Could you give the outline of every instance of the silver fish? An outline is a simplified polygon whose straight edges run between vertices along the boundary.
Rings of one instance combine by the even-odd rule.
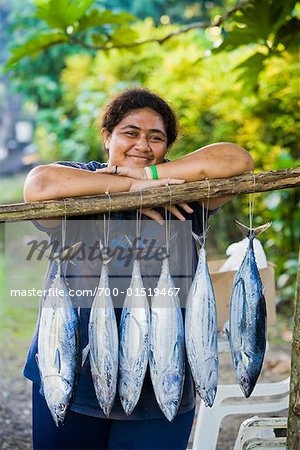
[[[57,272],[53,281],[43,302],[40,319],[38,342],[38,352],[36,359],[39,368],[44,396],[52,416],[57,426],[63,423],[72,397],[80,364],[79,345],[79,320],[77,310],[73,305],[65,279],[62,273],[62,262],[66,257],[66,252],[76,251],[78,247],[78,243],[65,251],[60,255],[55,256],[57,264]]]
[[[250,396],[255,386],[261,370],[266,346],[266,305],[263,290],[263,286],[260,277],[255,258],[253,243],[254,237],[266,230],[271,224],[270,222],[254,229],[250,229],[239,222],[235,221],[238,226],[249,239],[248,248],[234,279],[230,303],[230,312],[228,336],[230,345],[235,373],[240,386],[246,398]]]
[[[185,336],[187,355],[191,369],[197,392],[206,405],[211,407],[213,405],[217,389],[218,381],[218,369],[219,365],[217,341],[218,334],[217,323],[216,303],[211,279],[208,268],[205,248],[203,239],[193,233],[194,238],[200,243],[200,248],[198,258],[198,263],[194,279],[190,288],[187,300],[185,324]]]
[[[169,258],[167,257],[163,260],[161,274],[157,286],[158,295],[152,297],[151,310],[150,341],[150,373],[156,398],[160,408],[168,420],[172,421],[175,417],[178,411],[180,404],[182,395],[184,378],[184,361],[185,357],[184,340],[184,331],[183,320],[178,296],[169,269]]]
[[[89,323],[89,355],[92,378],[97,399],[105,415],[109,416],[114,403],[117,383],[118,363],[118,332],[117,325],[113,303],[110,294],[108,270],[107,265],[111,258],[103,258],[103,263],[97,293],[94,299],[90,314]]]
[[[121,402],[124,410],[127,415],[131,414],[139,399],[148,362],[149,352],[149,339],[150,313],[148,301],[146,295],[141,295],[144,289],[141,274],[139,260],[134,259],[132,276],[123,307],[120,324],[120,340],[119,363],[119,393]]]

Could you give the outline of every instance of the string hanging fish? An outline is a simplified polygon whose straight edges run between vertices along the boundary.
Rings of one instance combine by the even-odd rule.
[[[230,303],[230,312],[228,336],[231,350],[234,368],[238,382],[246,398],[250,396],[254,388],[261,371],[266,347],[267,330],[266,328],[267,320],[265,299],[263,286],[260,277],[255,258],[253,243],[254,238],[268,228],[271,224],[271,222],[255,228],[249,228],[237,221],[235,221],[237,225],[241,230],[249,239],[248,248],[234,279]]]
[[[54,421],[57,426],[63,424],[66,414],[72,398],[80,366],[79,339],[79,319],[77,310],[73,305],[62,269],[63,260],[72,257],[78,249],[82,242],[78,242],[68,249],[59,254],[54,255],[54,259],[57,264],[57,272],[55,277],[48,290],[48,292],[43,301],[40,318],[39,334],[38,339],[38,352],[36,355],[36,360],[39,368],[43,392],[48,406]]]
[[[133,268],[131,280],[124,302],[120,323],[120,339],[119,362],[119,381],[118,386],[121,403],[126,414],[128,415],[132,413],[139,399],[148,363],[149,353],[149,341],[150,313],[148,301],[146,296],[141,274],[140,262],[137,258],[137,249],[133,250],[134,255]]]
[[[110,293],[108,269],[107,266],[111,259],[107,257],[102,252],[102,268],[96,295],[94,299],[90,314],[89,323],[89,355],[92,378],[97,399],[105,415],[108,417],[113,406],[116,392],[118,367],[118,331],[114,308]],[[100,241],[100,250],[104,250]]]
[[[200,246],[198,258],[198,264],[194,278],[188,294],[186,309],[185,326],[185,338],[188,361],[190,365],[197,392],[206,405],[211,407],[213,405],[217,389],[218,379],[218,370],[219,362],[218,357],[217,338],[218,334],[217,323],[216,303],[212,283],[207,264],[206,252],[204,247],[205,239],[205,234],[201,238],[192,232],[194,238]]]
[[[156,398],[160,408],[170,422],[174,419],[178,411],[180,404],[182,395],[184,378],[184,361],[185,357],[184,340],[184,331],[183,320],[178,296],[174,283],[170,274],[169,263],[169,257],[167,254],[163,261],[160,277],[157,286],[158,295],[152,296],[151,309],[150,342],[150,373]]]

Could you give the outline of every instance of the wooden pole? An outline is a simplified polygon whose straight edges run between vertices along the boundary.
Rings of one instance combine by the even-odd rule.
[[[293,336],[291,354],[291,375],[290,388],[289,411],[288,423],[287,442],[287,450],[293,450],[300,449],[300,250],[299,248],[298,269],[297,282],[295,306]]]
[[[170,189],[172,203],[196,201],[206,199],[209,193],[210,198],[258,192],[289,188],[300,186],[300,167],[297,168],[258,173],[254,174],[250,173],[234,177],[219,179],[207,179],[203,181],[189,182],[182,185],[171,185],[167,187],[163,187],[148,189],[141,192],[124,192],[111,195],[111,202],[106,194],[97,196],[92,196],[69,198],[61,200],[14,204],[0,206],[0,221],[14,221],[61,217],[65,214],[69,216],[84,215],[112,211],[121,211],[135,209],[141,207],[141,198],[144,209],[167,205],[170,201]]]

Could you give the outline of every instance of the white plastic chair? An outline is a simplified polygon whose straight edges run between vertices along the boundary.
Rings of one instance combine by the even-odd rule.
[[[287,418],[280,417],[262,418],[255,415],[253,418],[247,419],[241,424],[237,438],[235,443],[234,450],[244,450],[251,447],[259,439],[261,442],[261,448],[271,448],[272,450],[278,446],[279,444],[284,446],[279,448],[285,448],[285,442],[286,438],[278,438],[275,436],[274,429],[287,429]]]
[[[242,450],[251,450],[259,448],[263,449],[272,450],[276,449],[277,450],[286,450],[286,438],[261,439],[257,438],[258,439],[252,439],[246,442],[243,446]]]
[[[197,418],[192,450],[215,450],[217,443],[220,426],[224,416],[242,414],[244,415],[262,413],[269,413],[286,409],[288,407],[289,395],[289,377],[281,382],[257,384],[250,399],[245,399],[243,393],[238,385],[219,385],[213,408],[206,407],[201,401]]]

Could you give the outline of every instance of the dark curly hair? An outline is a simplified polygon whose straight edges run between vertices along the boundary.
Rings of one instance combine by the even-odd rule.
[[[145,88],[131,88],[123,91],[110,100],[104,109],[100,123],[100,129],[105,128],[110,134],[128,113],[135,109],[146,108],[150,108],[161,115],[166,130],[167,138],[167,148],[174,143],[178,134],[178,124],[176,114],[168,103],[159,96]]]

